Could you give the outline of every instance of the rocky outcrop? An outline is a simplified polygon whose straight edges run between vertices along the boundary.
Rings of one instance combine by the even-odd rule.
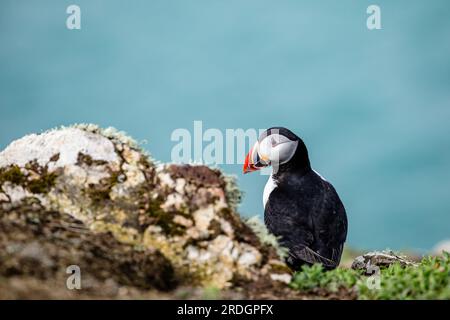
[[[91,125],[79,125],[27,136],[12,143],[0,154],[0,212],[1,246],[9,253],[0,258],[0,276],[23,272],[32,275],[32,271],[20,271],[24,252],[31,252],[32,256],[42,258],[35,263],[43,268],[51,268],[51,273],[41,270],[45,276],[61,272],[60,267],[67,264],[77,264],[95,279],[112,279],[120,284],[142,288],[151,287],[167,290],[178,281],[201,286],[227,287],[241,281],[254,281],[263,277],[287,279],[289,271],[280,260],[276,245],[259,237],[237,214],[236,209],[240,194],[232,178],[226,176],[219,170],[200,165],[157,164],[129,137],[112,129],[104,129]],[[11,243],[18,243],[14,250],[6,250]]]
[[[363,270],[365,273],[370,274],[374,272],[374,267],[378,267],[382,268],[387,267],[397,262],[401,267],[412,266],[418,265],[413,261],[409,260],[404,256],[399,255],[394,253],[393,251],[388,250],[386,251],[379,251],[369,252],[355,258],[352,264],[351,268],[357,270]]]
[[[436,255],[441,255],[445,252],[446,252],[450,253],[450,240],[442,240],[435,245],[432,250],[432,253]]]

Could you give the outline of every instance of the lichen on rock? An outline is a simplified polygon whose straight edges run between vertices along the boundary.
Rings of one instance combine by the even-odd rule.
[[[190,284],[222,288],[233,285],[237,280],[253,281],[259,278],[277,274],[274,278],[286,280],[282,275],[290,273],[281,261],[275,243],[260,239],[260,235],[241,219],[236,210],[241,194],[233,178],[225,175],[219,170],[200,165],[157,164],[134,140],[113,129],[102,129],[94,125],[78,125],[27,136],[12,143],[0,154],[0,216],[19,209],[31,201],[41,208],[41,215],[53,211],[80,221],[93,234],[111,234],[117,242],[134,248],[161,252],[174,269],[175,277]]]

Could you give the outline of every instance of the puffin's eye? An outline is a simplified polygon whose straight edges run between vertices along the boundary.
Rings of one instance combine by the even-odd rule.
[[[258,167],[262,166],[261,165],[261,159],[258,152],[257,148],[255,148],[252,155],[253,162],[253,166]]]
[[[272,147],[276,146],[278,144],[277,140],[273,137],[271,137],[271,143]]]
[[[260,167],[264,167],[270,164],[270,162],[268,158],[269,157],[260,157],[258,153],[257,157],[257,161],[255,162],[255,166]]]
[[[263,167],[263,164],[260,157],[258,153],[256,155],[256,160],[254,164],[255,167]]]

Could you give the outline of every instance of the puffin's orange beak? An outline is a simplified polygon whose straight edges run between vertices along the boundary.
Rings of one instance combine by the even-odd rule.
[[[264,162],[262,162],[259,156],[258,151],[258,143],[256,143],[250,150],[245,159],[243,167],[243,172],[244,174],[255,171],[259,170],[268,165],[268,163]]]
[[[253,151],[253,147],[252,147],[247,155],[246,155],[243,167],[243,172],[244,174],[255,171],[259,170],[260,168],[255,167],[253,161],[253,155],[252,157]]]

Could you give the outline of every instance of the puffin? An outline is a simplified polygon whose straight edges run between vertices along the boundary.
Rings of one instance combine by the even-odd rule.
[[[325,270],[333,270],[339,265],[347,235],[348,222],[345,208],[333,185],[312,168],[310,162],[306,146],[302,139],[285,127],[273,127],[264,131],[250,150],[244,160],[243,174],[256,171],[268,166],[273,168],[263,192],[264,222],[269,231],[279,239],[280,245],[288,249],[288,253],[285,259],[287,265],[294,271],[301,270],[304,265],[310,266],[317,263],[322,265]]]

